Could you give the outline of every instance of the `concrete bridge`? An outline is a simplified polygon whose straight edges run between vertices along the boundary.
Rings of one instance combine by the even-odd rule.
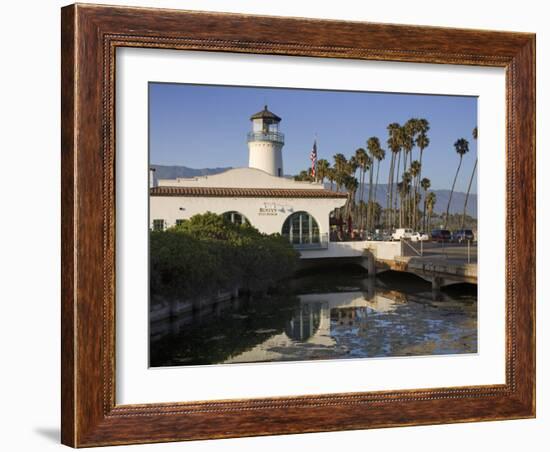
[[[413,243],[407,240],[400,241],[366,241],[330,242],[322,249],[300,249],[302,266],[306,268],[311,266],[349,263],[353,262],[362,266],[372,275],[389,270],[412,273],[432,283],[433,290],[447,285],[459,283],[468,283],[477,284],[477,245],[442,244],[434,243]]]

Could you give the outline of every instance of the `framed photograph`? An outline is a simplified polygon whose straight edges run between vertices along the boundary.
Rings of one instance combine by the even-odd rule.
[[[78,447],[525,418],[535,417],[535,38],[534,34],[75,4],[62,8],[62,443]]]

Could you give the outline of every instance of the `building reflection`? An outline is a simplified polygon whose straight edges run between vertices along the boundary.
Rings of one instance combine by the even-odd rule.
[[[299,295],[299,307],[295,310],[284,331],[269,338],[246,351],[225,361],[226,363],[272,361],[296,358],[300,351],[300,345],[307,351],[308,356],[312,356],[312,350],[318,349],[320,354],[325,349],[332,349],[337,345],[335,337],[339,328],[357,328],[357,333],[362,336],[366,335],[369,315],[373,313],[387,313],[395,310],[400,305],[407,303],[407,296],[400,292],[375,287],[374,280],[366,280],[360,291],[339,292]]]
[[[326,307],[319,303],[314,303],[304,304],[300,303],[300,307],[290,320],[285,330],[285,334],[291,339],[295,341],[302,342],[306,341],[315,335],[321,325],[321,321],[327,316]]]

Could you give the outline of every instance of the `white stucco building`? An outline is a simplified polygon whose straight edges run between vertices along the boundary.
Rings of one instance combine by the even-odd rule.
[[[225,215],[234,222],[249,222],[260,231],[266,233],[281,233],[298,247],[328,247],[329,235],[329,216],[331,211],[345,204],[348,194],[326,190],[322,183],[301,182],[283,177],[283,154],[284,136],[279,131],[280,118],[266,108],[251,116],[252,130],[248,135],[249,167],[232,169],[219,174],[190,178],[160,179],[155,186],[150,186],[150,228],[155,229],[165,229],[197,214],[208,212]]]

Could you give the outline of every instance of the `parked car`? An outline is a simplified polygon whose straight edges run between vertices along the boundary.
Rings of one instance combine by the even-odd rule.
[[[391,241],[391,236],[390,236],[387,234],[380,232],[375,232],[373,235],[373,236],[372,240],[377,241]]]
[[[473,241],[474,239],[474,235],[472,230],[470,229],[459,229],[461,230],[454,231],[452,235],[452,241],[460,243],[467,241]]]
[[[392,235],[392,240],[397,241],[403,239],[410,239],[413,232],[415,232],[411,229],[407,228],[399,228],[395,230],[395,231]]]
[[[427,233],[421,232],[413,232],[410,237],[411,241],[416,242],[424,241],[428,241],[430,238]]]
[[[451,234],[449,230],[443,229],[435,229],[431,231],[431,239],[437,242],[449,242],[451,238]]]

